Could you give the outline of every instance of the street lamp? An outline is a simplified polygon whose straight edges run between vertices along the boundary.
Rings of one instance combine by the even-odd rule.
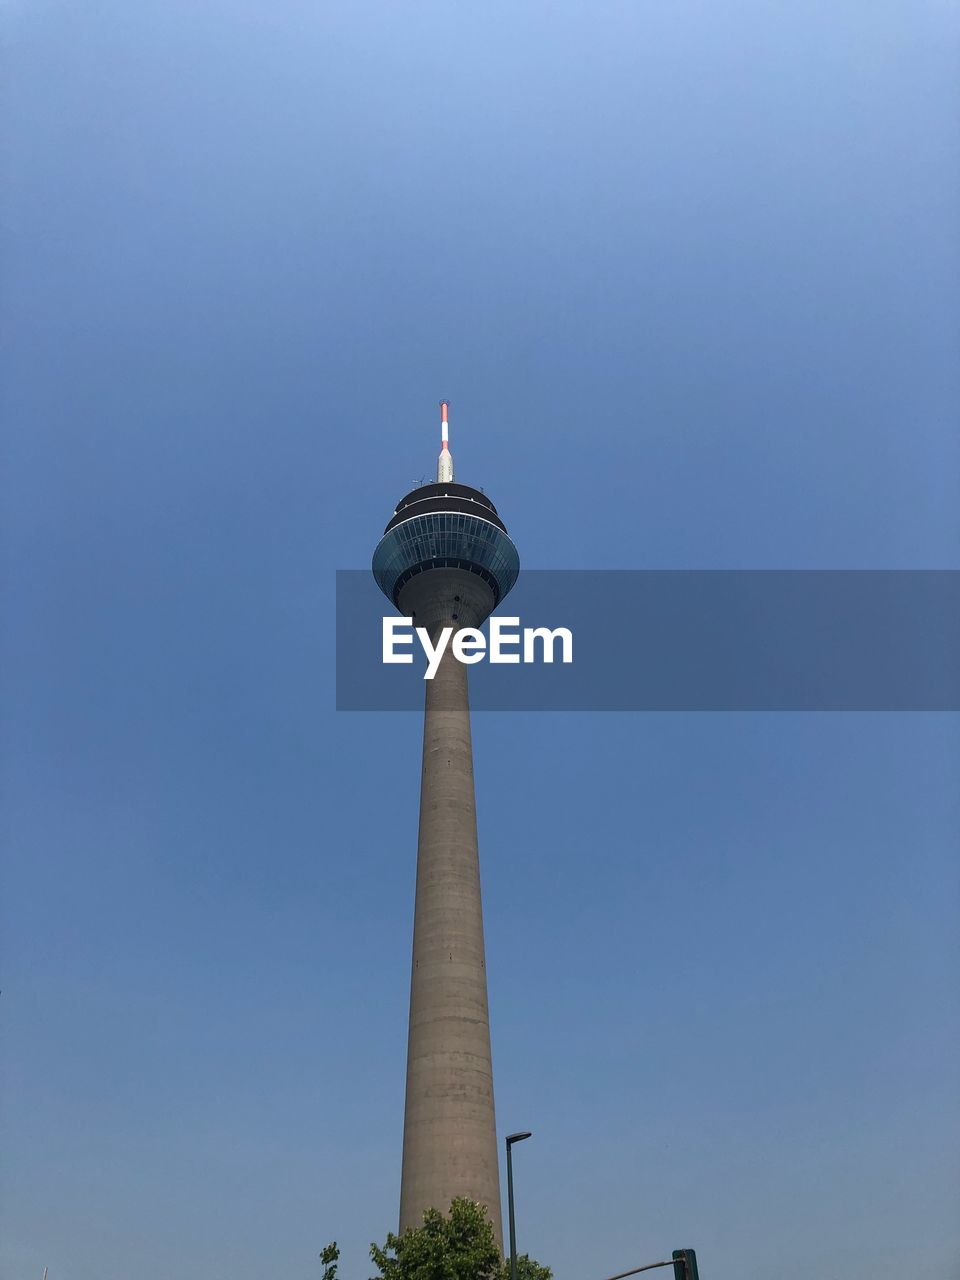
[[[509,1234],[510,1250],[510,1280],[517,1280],[517,1265],[514,1199],[512,1165],[512,1144],[530,1138],[532,1133],[527,1131],[510,1134],[506,1138],[508,1193]]]

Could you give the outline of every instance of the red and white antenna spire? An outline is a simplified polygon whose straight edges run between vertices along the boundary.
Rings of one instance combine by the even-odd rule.
[[[448,483],[454,481],[454,469],[452,456],[449,450],[448,421],[448,415],[449,403],[445,400],[440,402],[441,422],[441,452],[438,459],[437,478],[437,483]]]

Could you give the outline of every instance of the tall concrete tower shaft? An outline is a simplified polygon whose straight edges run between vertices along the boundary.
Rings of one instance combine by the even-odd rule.
[[[448,653],[426,689],[400,1208],[400,1229],[419,1224],[426,1207],[447,1208],[456,1195],[486,1204],[499,1242],[501,1238],[499,1179],[470,723],[466,668]]]
[[[425,682],[425,707],[399,1229],[420,1225],[425,1209],[448,1211],[453,1198],[466,1197],[486,1206],[498,1243],[502,1242],[499,1181],[467,671],[448,649],[433,680]],[[446,404],[438,482],[413,491],[400,502],[374,554],[373,571],[382,590],[402,613],[429,631],[434,640],[442,627],[478,627],[514,585],[520,567],[517,552],[492,503],[483,493],[452,481],[452,463],[446,443]]]

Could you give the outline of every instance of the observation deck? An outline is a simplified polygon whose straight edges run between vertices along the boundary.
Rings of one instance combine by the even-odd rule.
[[[495,607],[515,585],[519,572],[519,555],[492,501],[477,489],[451,481],[426,484],[402,497],[373,554],[373,573],[382,592],[404,613],[401,597],[407,584],[421,575],[440,570],[459,570],[458,575],[437,574],[436,584],[439,591],[452,575],[459,579],[467,572],[486,583],[493,595],[491,607]],[[433,578],[416,583],[419,588],[426,588]]]

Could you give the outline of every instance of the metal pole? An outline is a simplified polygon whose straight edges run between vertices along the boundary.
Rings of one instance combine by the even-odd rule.
[[[622,1280],[626,1277],[632,1276],[645,1271],[674,1265],[674,1260],[668,1260],[644,1265],[609,1278],[609,1280]]]
[[[512,1143],[508,1140],[506,1144],[507,1158],[508,1200],[509,1230],[510,1262],[510,1280],[517,1280],[516,1241],[514,1199],[512,1164]]]
[[[517,1280],[517,1262],[514,1199],[512,1165],[512,1145],[516,1142],[526,1140],[532,1136],[531,1132],[525,1131],[507,1135],[505,1140],[507,1153],[508,1197],[509,1225],[510,1260],[510,1280]]]

